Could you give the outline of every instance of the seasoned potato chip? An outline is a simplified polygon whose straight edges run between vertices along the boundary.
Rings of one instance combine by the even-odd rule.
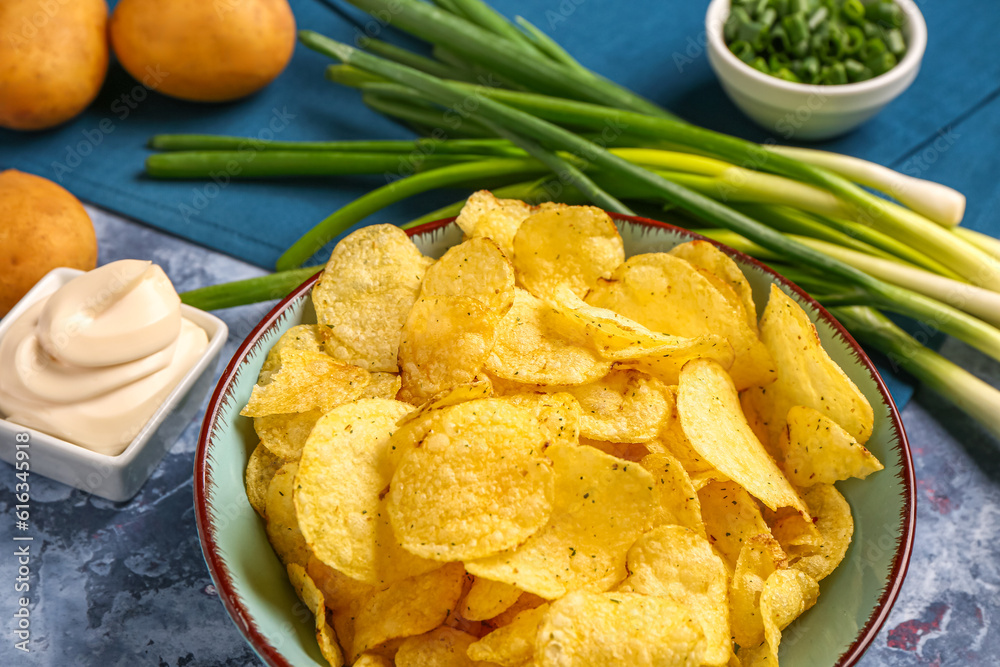
[[[596,448],[604,453],[617,458],[633,462],[640,462],[650,453],[647,443],[619,443],[581,438],[579,444]]]
[[[537,426],[544,436],[546,447],[557,443],[578,444],[580,436],[580,422],[582,410],[578,401],[570,393],[516,393],[509,395],[504,395],[504,399],[529,411],[537,422]]]
[[[547,605],[547,601],[543,598],[532,593],[524,592],[510,608],[483,623],[483,627],[488,629],[503,627],[513,622],[517,615],[525,611],[537,608],[543,605]]]
[[[715,554],[705,538],[683,526],[661,526],[648,532],[638,539],[628,552],[627,565],[630,575],[624,582],[622,590],[666,598],[686,609],[700,626],[705,638],[705,648],[702,660],[704,665],[725,665],[732,651],[727,597],[728,571],[721,558]]]
[[[326,412],[334,407],[357,399],[370,381],[370,375],[361,368],[341,363],[322,353],[303,350],[285,349],[281,355],[281,365],[266,385],[255,385],[248,403],[239,414],[244,416],[255,417],[287,413],[301,413],[316,409]]]
[[[735,482],[712,482],[698,491],[703,518],[709,539],[727,561],[731,568],[735,566],[743,545],[752,538],[761,534],[770,535],[770,530],[753,498]]]
[[[503,582],[498,582],[480,578],[476,578],[466,594],[458,610],[462,618],[473,621],[483,621],[494,617],[508,609],[518,600],[522,591],[516,587]]]
[[[315,616],[315,634],[322,654],[331,667],[341,667],[344,663],[344,658],[335,633],[326,620],[326,609],[324,596],[302,566],[296,563],[290,563],[287,567],[288,576],[298,596]]]
[[[325,328],[315,324],[301,324],[292,327],[283,334],[270,350],[259,373],[257,384],[263,386],[269,383],[272,376],[280,368],[282,351],[288,349],[321,353],[324,352],[325,337]]]
[[[474,382],[495,343],[500,316],[478,300],[470,297],[421,297],[414,305],[406,319],[399,348],[399,364],[403,384],[399,394],[401,400],[419,405],[438,393],[455,386]],[[448,345],[441,345],[441,341],[448,341]]]
[[[641,459],[641,464],[653,477],[655,482],[654,495],[656,499],[656,507],[653,522],[654,526],[674,524],[690,528],[702,537],[706,537],[706,529],[702,518],[700,500],[691,480],[680,462],[668,452],[652,453]]]
[[[266,530],[269,541],[282,562],[287,565],[294,563],[304,567],[307,563],[311,552],[301,531],[296,515],[293,499],[293,491],[295,487],[295,478],[299,467],[296,462],[287,462],[275,474],[268,488],[266,500]]]
[[[830,484],[853,477],[862,479],[884,467],[875,456],[835,422],[814,409],[803,406],[793,406],[787,413],[787,426],[782,439],[782,447],[785,452],[784,464],[785,472],[790,481],[801,487],[817,484]]]
[[[264,447],[277,457],[286,460],[297,460],[301,455],[301,451],[315,424],[324,412],[318,408],[304,412],[296,412],[281,414],[272,414],[254,418],[254,428]]]
[[[852,539],[854,526],[850,507],[846,500],[834,486],[825,484],[818,484],[804,491],[803,497],[815,521],[815,525],[821,537],[818,553],[803,556],[792,559],[791,567],[803,571],[818,582],[833,572],[843,559]]]
[[[670,417],[673,407],[673,397],[664,384],[657,379],[636,371],[626,370],[613,370],[602,379],[585,385],[555,388],[556,391],[563,391],[575,397],[581,406],[580,433],[582,437],[613,442],[641,442],[654,439]]]
[[[760,596],[760,610],[764,627],[765,640],[773,656],[777,656],[781,639],[781,632],[797,618],[816,603],[819,593],[819,587],[815,580],[804,573],[794,569],[780,569],[771,574],[766,581]]]
[[[684,259],[696,267],[709,272],[721,280],[734,291],[742,305],[749,325],[753,330],[757,330],[757,320],[756,307],[750,285],[743,273],[733,259],[708,240],[695,240],[678,245],[671,250],[670,254]]]
[[[486,238],[473,238],[449,249],[435,264],[428,269],[419,292],[422,297],[455,296],[469,297],[477,299],[490,310],[501,316],[512,306],[515,280],[512,264],[493,240]]]
[[[274,455],[262,444],[258,444],[250,456],[245,473],[245,485],[248,499],[252,507],[262,518],[266,518],[266,499],[268,486],[276,473],[284,463],[284,460]]]
[[[385,585],[434,568],[438,564],[414,556],[401,547],[392,532],[382,493],[390,485],[382,462],[387,444],[398,420],[413,408],[403,403],[382,399],[364,399],[334,409],[318,421],[303,450],[294,500],[303,534],[319,559],[348,576],[372,585]]]
[[[522,201],[511,199],[497,199],[490,191],[482,190],[474,193],[469,197],[456,219],[456,223],[469,238],[485,237],[493,239],[510,259],[515,255],[513,246],[515,235],[523,221],[537,209]]]
[[[628,665],[632,667],[696,667],[703,664],[705,641],[700,628],[684,608],[669,599],[622,592],[610,593],[596,593],[577,591],[553,602],[537,634],[534,662],[541,667],[573,667],[579,665]]]
[[[351,578],[325,564],[313,555],[311,555],[306,566],[306,571],[317,587],[323,593],[326,605],[330,610],[337,611],[347,609],[354,602],[373,593],[374,589],[372,586]]]
[[[670,417],[661,431],[657,442],[662,448],[680,461],[685,470],[691,476],[693,482],[696,475],[715,471],[712,465],[699,455],[690,442],[684,432],[681,423],[676,400],[678,387],[674,385],[667,388],[673,396],[673,409]],[[696,491],[700,486],[696,483]],[[719,472],[720,477],[726,477]],[[723,478],[718,481],[725,481]],[[703,483],[708,483],[709,479]]]
[[[732,303],[704,276],[692,265],[683,259],[664,253],[635,255],[617,269],[609,281],[601,281],[586,298],[587,303],[612,310],[638,322],[651,330],[671,335],[691,338],[708,335],[717,335],[728,339],[735,353],[735,360],[730,370],[733,379],[739,389],[771,383],[775,377],[774,362],[759,338],[756,330],[751,328],[743,311]]]
[[[570,591],[582,588],[606,590],[626,577],[625,554],[637,537],[650,528],[654,510],[653,477],[639,465],[625,462],[588,447],[557,444],[549,447],[545,453],[553,462],[555,477],[554,505],[548,523],[521,546],[486,558],[466,562],[466,570],[475,576],[505,582],[548,599],[554,599]]]
[[[772,442],[769,425],[764,415],[767,410],[761,403],[764,394],[760,388],[751,388],[740,392],[740,403],[745,417],[752,430],[771,457],[777,461],[783,460],[784,454],[776,440]]]
[[[535,608],[519,612],[510,623],[487,634],[468,648],[468,656],[472,659],[508,667],[519,667],[528,663],[532,660],[535,648],[535,642],[539,627],[547,614],[549,606],[544,604]]]
[[[495,345],[486,362],[486,371],[499,378],[526,384],[553,385],[577,385],[600,379],[610,370],[611,363],[603,358],[594,350],[561,337],[556,328],[561,322],[561,316],[549,306],[525,290],[516,289],[513,306],[500,322]]]
[[[776,382],[765,391],[758,389],[750,390],[759,396],[758,403],[767,422],[773,443],[778,443],[788,411],[792,406],[801,405],[815,409],[841,426],[860,443],[864,444],[871,434],[874,421],[873,410],[863,394],[823,348],[815,327],[801,307],[776,286],[772,285],[769,301],[760,323],[761,339],[774,357],[778,371]]]
[[[372,398],[395,399],[401,387],[401,379],[398,374],[386,372],[372,372],[370,375],[370,381],[363,391],[359,398]]]
[[[551,294],[559,285],[566,285],[577,295],[583,297],[599,278],[609,276],[624,260],[624,246],[616,225],[604,211],[591,206],[573,206],[546,209],[532,214],[522,222],[515,236],[513,261],[520,283],[536,296]]]
[[[805,505],[751,430],[743,414],[735,386],[723,368],[712,360],[695,360],[686,364],[681,374],[677,402],[682,427],[689,441],[698,454],[724,474],[735,481],[770,508],[789,507],[804,511]]]
[[[392,660],[377,654],[371,653],[364,653],[353,663],[352,667],[394,667],[394,662]]]
[[[442,422],[434,425],[420,444],[404,454],[392,479],[388,499],[388,512],[395,535],[405,549],[420,557],[448,561],[482,558],[516,546],[545,525],[552,511],[553,477],[549,461],[543,457],[544,440],[527,410],[498,399],[481,399],[460,404],[450,409]],[[456,421],[463,425],[462,429],[453,428]]]
[[[731,581],[729,592],[730,618],[733,640],[742,647],[753,647],[764,641],[764,628],[763,619],[760,613],[760,596],[766,580],[774,571],[788,567],[784,552],[773,537],[764,534],[751,537],[742,546]]]
[[[475,662],[467,656],[467,648],[478,639],[472,635],[449,627],[440,627],[428,633],[408,638],[400,647],[395,657],[395,667],[492,667],[487,663]]]
[[[426,270],[431,261],[423,256],[403,230],[393,225],[384,224],[365,227],[352,233],[339,242],[332,253],[322,276],[312,292],[318,322],[327,328],[326,353],[341,361],[357,365],[367,370],[393,372],[397,370],[397,353],[403,324],[415,300]]]

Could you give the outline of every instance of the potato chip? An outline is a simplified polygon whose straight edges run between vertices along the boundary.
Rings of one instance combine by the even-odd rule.
[[[665,253],[635,255],[617,269],[609,281],[600,281],[586,298],[587,303],[612,310],[640,323],[653,331],[689,338],[708,335],[725,337],[734,349],[735,357],[730,372],[739,389],[771,383],[775,377],[774,362],[759,338],[756,330],[751,328],[743,311],[728,300],[712,283],[687,261]]]
[[[678,386],[667,387],[673,398],[673,409],[670,417],[659,435],[657,442],[664,450],[679,460],[684,468],[693,479],[695,475],[715,470],[711,464],[701,457],[691,444],[684,432],[681,423],[676,400]]]
[[[352,667],[394,667],[394,661],[377,654],[371,653],[364,653],[353,663]]]
[[[776,382],[765,389],[751,390],[759,396],[759,403],[769,427],[772,442],[778,444],[788,411],[792,406],[801,405],[815,409],[842,427],[862,445],[866,442],[872,431],[874,420],[873,411],[868,401],[858,388],[823,348],[815,327],[801,307],[776,286],[772,285],[769,301],[760,323],[761,339],[774,357],[778,371]]]
[[[512,306],[515,280],[512,263],[493,240],[486,238],[473,238],[451,248],[432,266],[428,269],[421,286],[421,297],[458,296],[475,298],[492,311],[501,316]]]
[[[475,576],[508,583],[548,599],[554,599],[570,591],[581,589],[606,590],[626,577],[625,554],[636,538],[651,527],[654,504],[652,476],[639,465],[622,461],[591,448],[557,444],[549,447],[545,454],[552,460],[555,477],[554,503],[549,522],[521,546],[486,558],[466,562],[466,570]]]
[[[801,487],[817,484],[830,484],[853,477],[862,479],[884,467],[873,454],[835,422],[814,409],[803,406],[793,406],[788,412],[786,429],[782,438],[782,448],[785,452],[784,465],[785,473],[791,482]]]
[[[747,318],[748,324],[753,330],[757,330],[757,320],[756,307],[753,297],[752,289],[744,274],[732,258],[709,241],[705,240],[695,240],[678,245],[671,250],[670,254],[684,259],[696,267],[709,272],[721,280],[732,289],[742,305]]]
[[[776,461],[783,461],[784,455],[777,441],[772,442],[769,424],[764,414],[769,410],[760,402],[764,395],[762,388],[751,388],[740,392],[740,404],[745,417],[752,430],[771,457]]]
[[[298,596],[315,616],[315,634],[322,654],[331,667],[341,667],[344,663],[344,658],[335,633],[326,620],[326,609],[324,596],[302,566],[296,563],[290,563],[287,567],[288,576]]]
[[[576,445],[580,438],[580,422],[582,410],[578,401],[570,393],[558,392],[556,393],[518,393],[502,396],[506,401],[526,409],[531,413],[543,435],[546,447],[559,443]]]
[[[351,578],[335,569],[330,567],[311,554],[306,567],[306,572],[323,594],[327,607],[333,611],[337,611],[349,608],[352,603],[373,593],[374,589],[372,586]]]
[[[680,462],[668,452],[650,453],[639,462],[653,476],[655,484],[654,491],[656,505],[653,521],[653,526],[674,524],[690,528],[702,537],[706,537],[706,529],[702,518],[700,500],[691,480]]]
[[[298,460],[305,443],[315,424],[324,412],[318,408],[306,412],[296,413],[272,414],[254,418],[254,428],[264,447],[274,455],[285,460]]]
[[[361,368],[341,363],[322,353],[303,350],[287,349],[281,353],[281,365],[266,385],[255,385],[248,403],[239,414],[244,416],[259,417],[276,414],[305,412],[316,409],[326,412],[334,407],[357,399],[370,381],[370,375]]]
[[[426,573],[398,581],[354,605],[353,614],[353,640],[350,652],[352,659],[390,639],[419,635],[438,627],[452,612],[461,595],[464,573],[460,564],[452,563]]]
[[[709,540],[728,562],[731,568],[735,566],[743,545],[752,538],[761,534],[770,535],[770,530],[753,498],[737,483],[731,482],[712,482],[698,491],[704,521]]]
[[[476,662],[467,657],[467,648],[478,639],[474,636],[449,627],[440,627],[428,633],[409,638],[401,645],[395,657],[395,667],[492,667],[487,663]]]
[[[773,656],[777,656],[781,639],[781,632],[797,618],[816,603],[819,593],[819,587],[815,580],[804,573],[794,569],[778,569],[767,578],[760,596],[760,610],[764,627],[765,640]]]
[[[422,255],[404,231],[393,225],[384,224],[365,227],[352,233],[339,242],[333,251],[322,276],[311,293],[319,324],[327,328],[326,353],[341,361],[357,365],[367,370],[393,372],[397,370],[397,353],[403,324],[416,298],[426,270],[431,261]]]
[[[695,360],[686,364],[681,374],[677,402],[682,428],[695,451],[722,473],[735,481],[770,508],[792,507],[802,511],[805,507],[793,488],[751,430],[743,414],[735,386],[723,368],[712,360]]]
[[[404,548],[417,556],[443,561],[467,560],[484,557],[517,546],[545,525],[552,511],[553,477],[549,461],[543,457],[544,441],[528,411],[498,399],[480,399],[452,407],[442,421],[434,425],[421,443],[404,454],[392,479],[388,499],[388,512],[395,534]],[[464,428],[454,428],[455,421],[461,423]]]
[[[272,376],[281,367],[281,354],[283,350],[290,349],[322,353],[325,345],[325,328],[317,324],[301,324],[292,327],[280,336],[278,340],[270,350],[259,373],[257,384],[263,386],[269,383]]]
[[[467,592],[458,610],[461,617],[473,621],[483,621],[494,617],[508,609],[518,600],[522,591],[516,587],[503,582],[498,582],[480,578],[476,578]]]
[[[520,200],[508,199],[497,199],[490,191],[482,190],[474,193],[469,197],[456,219],[456,223],[469,238],[485,237],[493,239],[509,258],[513,258],[514,254],[513,246],[515,235],[524,220],[537,209]]]
[[[753,647],[764,641],[764,626],[760,608],[760,596],[766,580],[774,571],[788,567],[785,555],[777,541],[769,535],[761,534],[751,538],[744,543],[740,551],[730,585],[729,593],[730,619],[733,639],[740,647]]]
[[[599,278],[609,276],[624,260],[624,246],[616,225],[604,211],[591,206],[552,207],[533,213],[522,222],[514,238],[513,263],[520,283],[529,291],[538,296],[550,294],[560,285],[567,285],[576,295],[583,297]]]
[[[286,565],[294,563],[304,567],[308,561],[311,552],[301,531],[293,501],[293,493],[296,475],[299,467],[296,462],[287,462],[277,471],[268,487],[266,499],[265,525],[268,539],[282,563]]]
[[[359,398],[374,398],[395,399],[401,387],[401,379],[399,375],[395,373],[383,372],[372,372],[370,375],[370,381],[363,391]]]
[[[401,547],[392,532],[383,496],[390,480],[384,473],[382,462],[387,444],[398,420],[413,408],[403,403],[382,399],[363,399],[334,409],[318,421],[303,450],[294,501],[303,535],[319,559],[348,576],[369,584],[382,586],[434,568],[437,564],[414,556]]]
[[[637,463],[643,460],[650,453],[647,443],[622,443],[594,440],[585,437],[580,439],[579,444],[583,446],[588,446],[593,447],[604,453],[617,458]]]
[[[535,608],[519,612],[510,623],[487,634],[468,648],[468,656],[472,659],[508,667],[519,667],[530,662],[534,655],[536,637],[540,626],[546,616],[549,606],[543,604]]]
[[[579,385],[602,378],[610,369],[611,363],[603,358],[594,350],[560,337],[555,327],[561,323],[561,316],[549,306],[525,290],[516,289],[512,307],[500,322],[495,345],[486,362],[486,371],[499,378],[527,384],[552,385]]]
[[[673,395],[662,382],[650,376],[631,370],[613,370],[602,379],[585,385],[552,388],[556,391],[563,391],[575,397],[581,406],[580,435],[591,439],[622,443],[629,442],[641,442],[654,439],[670,417],[673,409]]]
[[[534,663],[541,667],[571,667],[579,665],[628,665],[632,667],[696,667],[703,664],[705,641],[700,628],[686,610],[669,599],[622,592],[610,593],[597,593],[577,591],[553,602],[537,634]]]
[[[245,485],[249,502],[254,509],[262,518],[266,518],[266,498],[268,486],[276,473],[284,463],[282,459],[274,455],[262,444],[258,444],[250,455],[245,472]]]
[[[470,297],[421,297],[414,305],[405,322],[399,348],[399,363],[402,380],[400,399],[418,405],[443,390],[475,381],[494,345],[501,316],[487,308],[482,302]],[[448,341],[448,345],[441,345],[440,341]]]
[[[702,659],[704,665],[725,665],[732,650],[727,595],[728,571],[721,558],[715,554],[706,539],[686,527],[666,525],[655,528],[638,539],[628,552],[627,561],[629,575],[621,589],[645,595],[664,597],[686,609],[700,626],[705,638],[705,647]]]
[[[803,571],[818,582],[833,572],[843,559],[852,539],[854,526],[850,507],[843,495],[832,485],[818,484],[804,491],[803,497],[815,522],[815,526],[821,537],[818,553],[792,558],[791,567]]]

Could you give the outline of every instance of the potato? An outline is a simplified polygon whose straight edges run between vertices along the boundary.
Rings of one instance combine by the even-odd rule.
[[[55,126],[77,115],[93,101],[101,87],[107,71],[109,54],[106,34],[108,8],[104,0],[3,0],[0,4],[0,28],[3,34],[0,44],[0,127],[18,130],[37,130]]]
[[[14,170],[0,171],[0,242],[0,316],[5,315],[30,288],[51,269],[58,267],[69,267],[87,270],[95,269],[97,257],[97,243],[94,228],[88,215],[79,201],[62,187],[44,178]]]
[[[192,101],[213,102],[233,100],[250,94],[264,87],[280,74],[291,58],[296,38],[295,21],[287,0],[120,0],[110,20],[111,44],[121,64],[137,80],[168,95]]]

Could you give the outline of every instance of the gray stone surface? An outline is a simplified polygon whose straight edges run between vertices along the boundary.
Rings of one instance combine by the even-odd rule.
[[[192,494],[193,459],[201,416],[188,428],[137,496],[127,503],[112,503],[37,476],[31,477],[31,519],[32,549],[30,654],[15,650],[14,626],[16,559],[12,554],[14,468],[0,463],[0,554],[0,628],[0,665],[110,667],[143,665],[216,667],[260,664],[227,615],[215,591],[202,558],[196,532]],[[939,397],[922,389],[902,413],[913,450],[918,486],[918,523],[914,553],[900,599],[873,646],[859,664],[863,667],[917,665],[944,667],[997,665],[1000,652],[1000,633],[992,626],[1000,620],[1000,464],[999,443]],[[99,233],[102,263],[123,257],[149,258],[163,266],[179,290],[261,274],[259,269],[119,218],[91,210]],[[230,337],[217,373],[271,304],[261,304],[220,313],[230,326]],[[999,386],[1000,367],[958,343],[949,342],[944,353]]]

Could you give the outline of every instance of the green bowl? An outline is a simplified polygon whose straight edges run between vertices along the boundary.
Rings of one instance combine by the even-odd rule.
[[[915,525],[914,476],[909,448],[897,409],[871,361],[844,328],[801,289],[751,258],[720,245],[738,263],[751,284],[759,310],[764,307],[771,283],[775,283],[807,310],[827,351],[864,393],[874,408],[875,426],[867,447],[884,463],[885,469],[863,481],[852,479],[837,485],[852,507],[855,521],[854,539],[841,566],[821,583],[820,601],[783,633],[779,657],[783,664],[799,667],[852,666],[870,645],[886,619],[902,585],[911,552]],[[306,281],[272,310],[247,337],[223,373],[209,405],[199,439],[194,476],[197,523],[203,553],[223,603],[237,627],[264,662],[274,667],[325,665],[316,644],[312,617],[297,599],[282,567],[267,541],[264,526],[248,502],[243,483],[245,465],[258,440],[249,419],[237,414],[247,401],[269,348],[292,326],[316,321],[309,293],[319,274]],[[626,255],[664,251],[700,236],[666,224],[638,218],[615,216],[624,240]],[[417,227],[409,233],[424,254],[437,258],[462,239],[462,232],[450,219]]]

